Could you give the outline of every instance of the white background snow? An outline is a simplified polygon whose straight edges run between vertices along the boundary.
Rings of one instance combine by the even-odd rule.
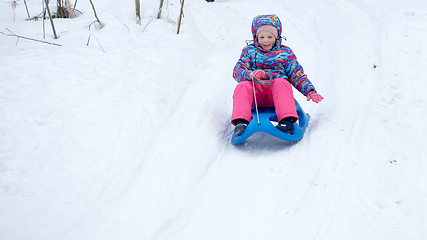
[[[141,0],[142,24],[136,24],[133,0],[92,0],[104,28],[88,27],[95,19],[89,1],[77,1],[77,8],[83,13],[76,19],[54,19],[59,39],[54,39],[50,23],[46,21],[46,40],[62,47],[0,35],[0,239],[86,240],[131,239],[205,240],[268,239],[427,240],[427,129],[426,125],[427,25],[427,2],[423,0],[330,0],[326,1],[220,0],[210,4],[203,0],[186,0],[181,33],[176,34],[180,5],[178,0],[166,0],[161,19],[155,19],[160,1]],[[232,78],[232,70],[247,39],[251,39],[251,21],[255,15],[277,13],[283,24],[283,35],[289,39],[284,43],[293,49],[309,77],[325,100],[318,104],[308,101],[296,90],[295,97],[312,117],[304,139],[297,143],[288,143],[260,133],[238,146],[229,143],[233,128],[230,123],[233,91],[236,83]],[[0,32],[8,33],[6,28],[21,36],[43,40],[43,21],[29,21],[23,0],[13,9],[10,0],[0,0]],[[27,0],[31,16],[38,15],[42,10],[42,0]]]

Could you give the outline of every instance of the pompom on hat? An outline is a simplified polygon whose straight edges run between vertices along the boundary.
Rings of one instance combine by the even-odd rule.
[[[267,25],[263,25],[258,28],[256,32],[256,37],[258,37],[259,33],[262,31],[266,31],[274,35],[277,40],[278,36],[278,32],[277,28],[271,25],[265,24]]]

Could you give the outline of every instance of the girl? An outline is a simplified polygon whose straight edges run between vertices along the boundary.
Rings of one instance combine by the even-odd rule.
[[[297,61],[296,57],[290,48],[281,44],[281,38],[282,26],[279,18],[275,15],[261,15],[254,18],[252,22],[252,33],[254,42],[243,48],[240,58],[236,64],[233,73],[233,77],[238,83],[234,91],[233,100],[232,124],[235,125],[235,134],[239,136],[243,133],[249,123],[252,119],[251,108],[254,104],[254,85],[257,103],[259,107],[275,108],[277,119],[280,120],[276,128],[285,133],[289,134],[293,134],[293,125],[298,119],[295,103],[292,90],[292,85],[305,96],[307,96],[307,101],[311,100],[318,103],[324,98],[317,91],[304,72],[302,67]],[[266,80],[270,74],[273,79],[270,85],[253,84],[252,80]]]

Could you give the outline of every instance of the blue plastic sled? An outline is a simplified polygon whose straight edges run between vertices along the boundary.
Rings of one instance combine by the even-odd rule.
[[[271,122],[272,121],[278,122],[277,117],[274,108],[263,108],[258,110],[259,120],[260,124],[258,125],[257,117],[255,108],[252,109],[252,121],[248,125],[242,135],[238,136],[233,133],[231,141],[232,144],[241,144],[248,138],[257,132],[264,132],[268,134],[283,140],[290,141],[296,141],[301,140],[303,136],[310,120],[310,115],[304,112],[299,104],[296,99],[295,102],[296,108],[299,119],[294,125],[294,132],[292,135],[284,133],[277,129]]]

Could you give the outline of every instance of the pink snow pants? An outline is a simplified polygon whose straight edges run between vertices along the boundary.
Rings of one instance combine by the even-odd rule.
[[[293,117],[298,119],[296,108],[291,85],[285,78],[278,78],[273,80],[271,84],[266,86],[255,83],[256,101],[257,99],[258,108],[275,108],[276,114],[279,121],[287,117]],[[233,109],[231,121],[234,126],[235,124],[234,120],[240,119],[244,119],[250,122],[252,120],[251,107],[255,107],[253,84],[251,81],[243,81],[236,86],[233,97]]]

